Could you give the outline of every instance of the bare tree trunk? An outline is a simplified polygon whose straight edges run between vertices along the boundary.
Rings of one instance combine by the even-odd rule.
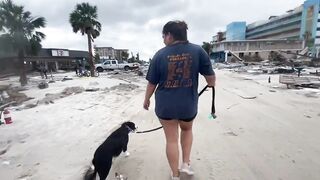
[[[23,50],[19,50],[18,55],[18,68],[20,76],[20,80],[19,80],[21,84],[21,86],[25,86],[27,83],[27,79],[25,67],[24,62],[24,54]]]
[[[91,34],[89,33],[87,34],[88,40],[88,44],[89,52],[88,50],[89,54],[89,59],[90,71],[91,77],[94,77],[94,68],[95,70],[94,65],[92,51],[92,47]]]

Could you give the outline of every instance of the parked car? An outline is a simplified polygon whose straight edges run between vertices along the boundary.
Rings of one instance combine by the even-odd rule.
[[[105,70],[109,70],[122,69],[127,71],[130,70],[139,68],[139,63],[128,63],[124,61],[122,62],[117,61],[119,60],[107,60],[100,64],[96,64],[95,67],[97,71],[101,72]]]

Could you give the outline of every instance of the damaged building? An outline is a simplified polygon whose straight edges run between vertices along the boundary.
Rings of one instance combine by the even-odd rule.
[[[80,63],[88,65],[87,61],[90,54],[86,51],[71,50],[67,49],[47,48],[42,48],[36,56],[28,56],[24,58],[25,68],[29,71],[33,71],[39,69],[40,64],[43,64],[47,70],[54,72],[58,70],[73,70],[76,64],[76,63]],[[14,71],[19,68],[16,68],[18,59],[17,57],[12,56],[10,57],[4,57],[0,58],[0,73],[3,74],[15,72]]]
[[[219,32],[212,38],[212,52],[210,55],[215,61],[222,62],[235,58],[241,60],[246,60],[254,58],[256,60],[264,60],[268,59],[271,52],[279,52],[286,58],[296,58],[300,56],[308,56],[318,58],[320,54],[320,7],[320,0],[306,0],[302,5],[286,12],[284,14],[277,16],[270,16],[268,20],[259,21],[248,24],[244,21],[238,22],[233,22],[227,25],[225,32]]]

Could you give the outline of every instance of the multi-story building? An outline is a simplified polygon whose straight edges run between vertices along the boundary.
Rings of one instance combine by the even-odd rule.
[[[130,50],[126,49],[115,49],[115,56],[117,60],[124,60],[124,57],[123,56],[125,52],[128,56],[128,51]]]
[[[115,56],[115,52],[114,48],[110,47],[94,47],[95,51],[95,53],[99,54],[101,60],[102,59],[116,59]]]
[[[123,52],[128,53],[129,50],[127,49],[115,49],[111,47],[95,47],[94,50],[95,48],[95,53],[99,54],[101,60],[102,59],[111,59],[124,60],[123,57]]]
[[[302,10],[303,10],[302,6],[299,7],[293,10],[288,11],[286,14],[279,16],[272,16],[268,19],[269,20],[256,22],[248,25],[245,33],[246,39],[252,40],[255,39],[298,39],[300,38],[300,34],[302,15]]]
[[[253,43],[256,39],[258,44],[264,45],[260,43],[267,43],[272,44],[274,40],[278,44],[282,40],[284,45],[291,41],[295,44],[294,49],[291,50],[295,52],[298,51],[297,46],[298,41],[301,41],[301,46],[300,50],[305,49],[306,46],[309,50],[309,53],[318,58],[320,51],[320,0],[306,0],[302,5],[293,9],[288,11],[282,15],[278,16],[271,16],[266,20],[254,22],[250,24],[246,25],[246,22],[233,22],[228,25],[225,32],[219,32],[226,35],[224,40],[222,37],[222,42],[217,41],[219,35],[215,35],[212,40],[213,44],[220,43],[219,48],[222,47],[221,43],[236,44],[238,43],[232,43],[232,41],[239,41],[250,40],[250,43]],[[221,48],[217,49],[213,48],[213,53],[220,53],[220,55],[225,52],[221,51]],[[252,50],[246,48],[250,53],[254,52],[256,54],[260,52]],[[276,46],[280,49],[286,49],[290,46],[285,47]],[[270,49],[276,50],[276,48],[272,48]],[[215,48],[219,46],[214,45]]]
[[[245,40],[246,38],[246,22],[234,22],[227,25],[226,38],[227,41],[234,40]]]
[[[219,32],[215,35],[212,37],[212,39],[211,43],[220,42],[226,40],[226,32],[220,32],[222,31]]]

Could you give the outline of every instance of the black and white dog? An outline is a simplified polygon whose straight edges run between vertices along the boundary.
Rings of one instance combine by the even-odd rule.
[[[123,152],[127,153],[127,146],[129,139],[128,133],[136,131],[136,127],[134,123],[129,121],[130,122],[126,122],[122,123],[121,127],[116,130],[99,146],[95,152],[94,157],[92,161],[93,166],[90,167],[86,172],[84,176],[84,180],[94,180],[96,176],[97,172],[101,180],[105,180],[107,177],[111,168],[112,162],[113,157],[115,157],[119,156],[121,152]]]

